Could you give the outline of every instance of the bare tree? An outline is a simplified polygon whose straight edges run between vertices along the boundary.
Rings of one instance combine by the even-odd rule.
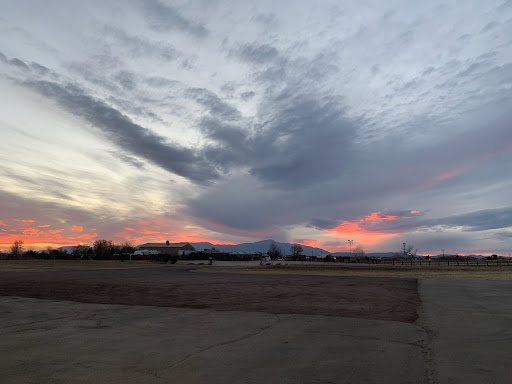
[[[17,259],[21,259],[23,254],[24,244],[23,240],[19,239],[15,241],[14,241],[13,245],[10,247],[11,253],[12,258]]]
[[[120,245],[120,252],[122,256],[122,261],[128,255],[133,253],[135,250],[135,249],[132,244],[128,242],[125,242]]]
[[[89,246],[85,245],[87,244],[79,243],[75,248],[72,253],[73,256],[80,259],[87,259],[87,255],[89,250]]]
[[[96,240],[93,245],[95,256],[98,259],[106,259],[110,254],[110,249],[112,246],[112,241],[108,241],[103,239],[99,240]]]
[[[395,253],[395,257],[396,256],[404,258],[415,258],[417,254],[417,249],[415,249],[413,245],[408,245],[405,243],[403,243],[402,249],[398,252]]]
[[[366,254],[363,248],[359,246],[355,248],[353,252],[354,256],[354,257],[359,258],[365,258],[366,256]]]
[[[297,244],[296,245],[292,245],[291,248],[292,257],[295,259],[300,258],[302,257],[303,247]]]
[[[269,246],[269,249],[267,253],[272,259],[277,259],[275,258],[281,257],[282,253],[277,244],[275,241],[272,241]]]

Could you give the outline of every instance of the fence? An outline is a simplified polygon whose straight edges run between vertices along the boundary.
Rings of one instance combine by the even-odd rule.
[[[366,264],[374,264],[398,266],[402,265],[407,266],[465,266],[469,267],[472,266],[477,267],[486,266],[490,267],[492,266],[497,267],[508,266],[512,266],[512,260],[506,259],[489,260],[485,259],[376,259],[368,258],[366,259],[359,259],[351,262]]]

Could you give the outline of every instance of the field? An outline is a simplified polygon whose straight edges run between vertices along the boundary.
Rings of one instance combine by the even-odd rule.
[[[509,280],[512,268],[504,266],[475,267],[449,266],[316,265],[298,263],[260,266],[256,263],[218,263],[214,266],[110,262],[40,261],[0,262],[0,369],[3,383],[140,383],[213,383],[226,382],[257,383],[266,381],[272,383],[451,383],[508,382],[507,361],[512,339],[509,328],[512,318],[512,285]]]
[[[292,262],[260,266],[259,265],[241,266],[232,265],[228,266],[221,266],[203,270],[207,272],[242,273],[287,274],[295,274],[333,276],[387,277],[392,278],[411,278],[416,279],[420,278],[435,279],[475,279],[498,280],[512,280],[512,264],[504,263],[498,265],[495,261],[490,261],[488,266],[485,261],[481,261],[479,266],[475,263],[466,266],[462,261],[459,266],[453,261],[450,266],[445,262],[440,265],[433,261],[430,265],[425,260],[421,266],[418,262],[411,266],[406,261],[403,265],[398,262],[394,265],[386,264],[354,264],[320,263],[301,264],[300,262]]]

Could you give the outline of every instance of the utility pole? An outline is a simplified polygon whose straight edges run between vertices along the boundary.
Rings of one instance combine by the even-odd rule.
[[[442,248],[443,258],[444,260],[445,254],[445,250],[443,249]]]
[[[350,251],[350,260],[351,258],[351,249],[353,242],[353,240],[348,240]]]
[[[406,244],[404,241],[403,246],[403,256],[405,259],[406,253]]]

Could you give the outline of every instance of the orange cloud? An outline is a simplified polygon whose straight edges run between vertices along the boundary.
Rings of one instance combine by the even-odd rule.
[[[303,241],[299,241],[296,243],[307,246],[311,246],[318,243],[318,240],[301,240]]]
[[[96,234],[87,234],[85,233],[75,237],[74,239],[79,240],[91,240],[99,236]]]
[[[357,243],[368,245],[374,245],[397,235],[390,233],[373,231],[361,226],[362,222],[389,220],[396,220],[399,216],[391,215],[386,215],[380,212],[372,212],[371,214],[359,219],[348,221],[344,221],[334,228],[323,230],[337,237],[341,237],[350,238]],[[348,243],[342,242],[337,248],[347,249],[350,247]]]
[[[44,234],[44,232],[35,228],[27,228],[22,231],[22,233],[23,235],[28,236],[32,236]]]
[[[422,213],[422,211],[416,210],[411,210],[410,213],[413,214],[418,214]]]
[[[440,181],[447,180],[462,174],[466,172],[471,167],[467,166],[463,166],[450,171],[444,173],[436,177],[435,180]]]
[[[5,226],[7,225],[1,220],[0,221],[0,225]]]
[[[150,220],[140,220],[130,223],[114,235],[120,241],[128,241],[135,244],[147,242],[164,242],[168,240],[172,242],[209,242],[217,244],[234,244],[233,242],[218,240],[203,234],[202,229],[184,230],[179,223],[172,221],[165,217],[156,216]]]
[[[15,221],[23,223],[34,223],[34,220],[29,220],[15,219]]]
[[[80,226],[74,225],[72,225],[71,230],[73,231],[82,232],[83,230],[84,229]]]
[[[41,228],[47,228],[51,226],[47,224],[48,225],[39,225],[36,227]]]
[[[362,221],[370,221],[389,220],[394,220],[398,218],[398,216],[392,215],[382,215],[382,213],[380,212],[374,212],[369,215],[363,218]]]

